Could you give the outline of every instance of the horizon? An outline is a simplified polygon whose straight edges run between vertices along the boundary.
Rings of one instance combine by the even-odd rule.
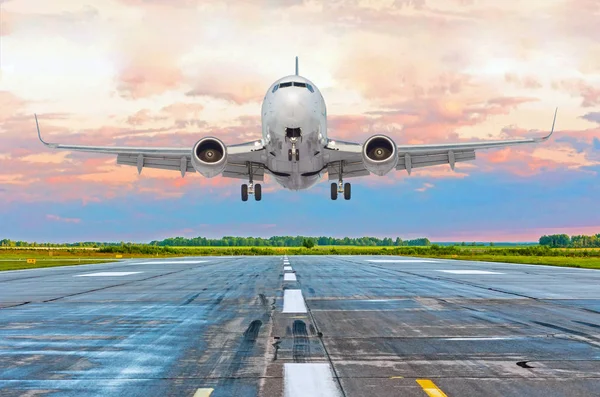
[[[589,235],[600,232],[600,212],[594,211],[600,192],[600,46],[599,4],[588,0],[537,0],[516,4],[451,0],[341,2],[247,2],[223,6],[222,2],[113,0],[57,1],[45,4],[30,0],[1,2],[0,44],[2,53],[0,83],[0,235],[15,241],[152,241],[174,236],[207,236],[340,235],[421,238],[444,242],[530,243],[547,234]],[[239,202],[240,181],[189,174],[183,180],[177,172],[144,169],[140,176],[133,167],[117,166],[114,156],[49,151],[37,139],[33,112],[38,114],[41,130],[48,141],[78,144],[168,146],[192,145],[203,136],[214,135],[228,144],[250,141],[260,137],[260,104],[271,82],[294,72],[294,58],[299,55],[300,73],[322,90],[327,105],[329,138],[361,142],[375,133],[386,133],[398,144],[436,143],[543,136],[550,130],[554,108],[559,106],[554,137],[542,144],[478,152],[476,161],[457,164],[455,173],[447,165],[414,170],[410,178],[404,171],[352,180],[352,201],[330,201],[326,176],[316,187],[302,192],[285,191],[269,178],[263,184],[262,202]]]

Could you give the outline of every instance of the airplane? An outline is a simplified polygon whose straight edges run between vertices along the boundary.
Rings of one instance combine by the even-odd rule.
[[[41,136],[37,115],[35,119],[40,141],[49,148],[117,155],[117,164],[136,166],[139,174],[144,167],[180,171],[182,178],[189,172],[197,172],[208,178],[219,176],[247,180],[241,187],[241,199],[246,202],[250,194],[259,202],[262,198],[261,182],[266,174],[270,174],[282,187],[291,190],[307,189],[315,185],[325,172],[329,175],[331,200],[336,200],[341,193],[346,201],[351,199],[351,183],[344,183],[344,179],[374,174],[382,176],[393,170],[406,170],[410,176],[412,169],[448,163],[453,171],[456,163],[475,160],[475,150],[498,148],[514,145],[538,143],[548,140],[554,131],[557,109],[555,111],[551,130],[548,135],[540,138],[431,144],[397,145],[389,136],[377,134],[360,143],[329,139],[327,132],[327,113],[324,97],[314,83],[299,75],[298,60],[296,56],[295,74],[278,79],[269,87],[261,107],[262,139],[240,144],[227,145],[216,137],[202,137],[191,147],[121,147],[73,145],[45,142]]]

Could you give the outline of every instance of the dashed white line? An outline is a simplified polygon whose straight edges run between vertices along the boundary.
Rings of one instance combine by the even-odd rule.
[[[193,397],[210,397],[212,393],[215,390],[212,388],[198,388]]]
[[[453,274],[463,274],[469,275],[469,274],[473,275],[494,274],[504,274],[504,273],[488,271],[478,270],[438,270],[436,271],[441,272]]]
[[[300,289],[285,289],[284,292],[283,313],[307,313],[307,309],[305,303],[302,293]]]
[[[515,337],[458,337],[454,338],[445,338],[442,340],[451,341],[484,341],[503,340],[510,340],[521,339],[523,338]]]
[[[285,385],[284,392],[284,397],[302,397],[306,396],[317,397],[339,397],[340,393],[334,379],[331,367],[328,363],[284,363],[284,381]]]
[[[99,272],[95,273],[83,274],[77,275],[72,276],[74,277],[114,277],[125,276],[134,274],[143,273],[144,272]]]
[[[284,281],[297,281],[296,274],[294,273],[285,273],[284,276]]]

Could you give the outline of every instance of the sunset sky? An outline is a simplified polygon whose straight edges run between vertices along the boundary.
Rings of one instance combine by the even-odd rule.
[[[549,233],[600,234],[600,0],[329,0],[325,2],[294,0],[209,1],[205,0],[0,0],[0,238],[33,241],[146,241],[173,236],[245,236],[300,235],[429,237],[432,241],[536,241],[540,235]],[[410,177],[403,171],[353,180],[353,200],[330,201],[327,179],[308,191],[288,192],[269,179],[263,184],[263,201],[240,202],[240,181],[221,178],[205,179],[195,172],[182,179],[178,172],[145,169],[139,176],[135,167],[117,166],[115,157],[48,150],[37,140],[33,113],[37,113],[47,141],[82,144],[156,146],[190,146],[205,135],[215,135],[229,145],[260,138],[260,104],[270,83],[293,72],[295,55],[300,57],[300,73],[320,87],[327,104],[330,137],[361,142],[373,133],[386,133],[400,144],[536,137],[549,132],[555,107],[559,107],[555,136],[543,145],[477,152],[477,161],[457,164],[454,174],[446,165],[413,171]]]

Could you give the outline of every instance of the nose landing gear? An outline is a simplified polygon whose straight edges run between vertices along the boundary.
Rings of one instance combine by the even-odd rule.
[[[294,142],[292,145],[292,149],[289,149],[288,152],[288,159],[289,161],[293,161],[295,158],[295,161],[299,161],[300,159],[299,151],[300,150],[296,149],[296,145]]]
[[[294,161],[292,160],[299,161],[300,159],[299,151],[296,147],[296,143],[299,141],[302,142],[302,135],[301,128],[286,128],[286,140],[292,143],[292,147],[288,151],[288,161]]]

